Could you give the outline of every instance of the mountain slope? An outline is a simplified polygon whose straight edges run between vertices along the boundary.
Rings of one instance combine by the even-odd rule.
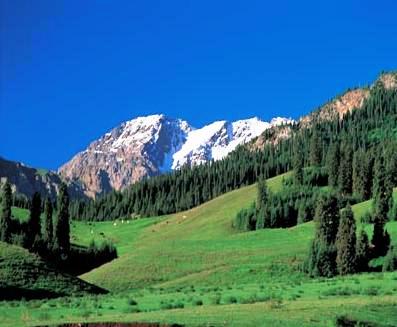
[[[370,90],[375,87],[380,86],[386,90],[397,90],[397,72],[389,72],[387,73],[383,73],[368,87],[350,89],[329,101],[312,112],[300,118],[294,126],[294,129],[291,125],[283,126],[274,126],[247,144],[247,147],[255,150],[263,148],[265,144],[277,144],[281,140],[291,137],[296,130],[306,129],[311,127],[316,123],[337,119],[341,120],[355,109],[361,109],[370,95]]]
[[[41,170],[24,165],[23,163],[11,161],[0,157],[0,182],[3,183],[6,179],[11,183],[13,190],[18,193],[23,194],[28,197],[31,198],[34,192],[38,192],[43,196],[48,196],[53,199],[55,199],[59,185],[62,181],[61,177],[56,172]],[[79,183],[72,181],[68,181],[68,191],[72,198],[80,198],[85,196],[82,188]]]
[[[0,299],[42,298],[48,298],[68,295],[99,294],[106,293],[106,291],[100,288],[85,282],[75,277],[60,272],[50,266],[38,257],[19,247],[0,242]]]
[[[195,166],[209,161],[222,159],[239,145],[248,142],[259,135],[265,130],[276,125],[291,123],[291,119],[277,118],[268,123],[255,118],[233,122],[218,121],[198,129],[191,127],[186,121],[169,118],[163,115],[152,115],[144,117],[139,117],[122,124],[90,144],[88,148],[77,155],[59,169],[60,174],[68,180],[81,182],[85,188],[85,193],[91,197],[108,192],[113,189],[119,190],[148,176],[154,176],[174,169],[178,169],[186,165]]]

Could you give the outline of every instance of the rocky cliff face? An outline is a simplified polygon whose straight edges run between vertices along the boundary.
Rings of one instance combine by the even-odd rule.
[[[186,166],[192,166],[201,164],[211,160],[219,160],[235,149],[237,145],[248,142],[270,127],[290,122],[290,120],[282,118],[275,119],[268,123],[255,118],[233,122],[218,121],[198,129],[191,127],[186,121],[169,118],[163,115],[151,115],[153,116],[140,117],[124,123],[107,133],[97,140],[91,143],[87,149],[79,153],[59,169],[61,176],[71,181],[78,181],[83,185],[86,195],[93,197],[113,189],[120,190],[143,178],[156,175]]]
[[[4,183],[7,179],[12,186],[13,191],[27,196],[30,199],[35,192],[39,192],[44,197],[48,196],[52,199],[55,199],[60,184],[62,180],[58,174],[54,172],[41,170],[26,166],[23,163],[11,161],[1,158],[0,159],[0,183]],[[79,184],[73,181],[69,181],[67,184],[69,193],[72,198],[80,198],[85,196],[83,190]]]

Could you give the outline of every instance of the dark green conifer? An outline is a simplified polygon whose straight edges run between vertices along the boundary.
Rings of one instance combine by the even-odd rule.
[[[339,190],[342,195],[347,195],[352,193],[352,168],[353,154],[352,147],[350,142],[347,138],[342,144],[341,149],[340,163],[338,180],[339,184]]]
[[[11,234],[11,214],[12,198],[12,194],[11,187],[8,181],[6,181],[2,188],[1,201],[0,227],[0,241],[6,242],[10,242]]]
[[[390,209],[392,205],[392,189],[389,182],[387,182],[385,169],[382,156],[376,160],[375,166],[375,170],[374,187],[373,186],[374,194],[374,206],[373,210],[374,214],[374,221],[378,220],[378,221],[383,223],[387,222],[388,218],[388,214]]]
[[[354,217],[353,212],[349,204],[345,209],[342,210],[340,220],[336,241],[337,256],[336,259],[337,267],[339,274],[343,275],[355,273],[356,269],[356,226]]]
[[[333,195],[327,195],[323,194],[319,199],[315,214],[315,236],[310,249],[308,260],[308,271],[311,276],[318,276],[331,277],[335,275],[337,271],[336,264],[336,250],[335,241],[339,223],[339,211],[337,198]]]
[[[328,182],[330,186],[336,188],[338,185],[339,168],[340,164],[340,157],[339,144],[335,141],[330,147],[330,149],[327,156],[326,164],[328,176]]]
[[[45,202],[44,217],[43,231],[42,232],[44,243],[45,241],[47,245],[52,245],[53,237],[53,208],[51,200],[48,197]]]
[[[367,233],[362,229],[359,234],[358,239],[357,237],[356,252],[356,267],[358,272],[364,272],[368,270],[368,264],[370,257],[370,252],[369,241]]]
[[[41,237],[41,226],[40,222],[41,208],[41,197],[39,193],[35,192],[33,195],[30,207],[30,213],[28,222],[27,227],[28,228],[27,233],[27,239],[28,245],[27,243],[28,249],[32,247],[35,240],[36,239],[40,239]]]
[[[317,166],[321,165],[322,157],[322,146],[321,139],[319,136],[317,131],[315,130],[310,140],[310,164],[314,166]]]
[[[54,231],[53,235],[54,239],[54,247],[62,253],[67,254],[70,248],[70,236],[69,213],[69,197],[66,184],[62,183],[60,186],[57,201],[57,211],[56,220],[54,226]]]
[[[303,185],[304,175],[303,169],[304,161],[303,156],[302,149],[300,146],[296,146],[293,160],[294,180],[295,184],[299,185]]]

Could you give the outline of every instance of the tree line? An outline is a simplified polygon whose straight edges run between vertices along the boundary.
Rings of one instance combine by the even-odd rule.
[[[361,108],[346,114],[342,121],[337,114],[330,120],[313,119],[310,128],[291,125],[293,137],[280,140],[276,143],[269,143],[259,150],[253,150],[245,146],[240,146],[223,160],[208,163],[192,168],[186,168],[164,175],[148,178],[120,192],[114,191],[95,200],[86,201],[82,200],[72,201],[70,211],[74,218],[82,220],[112,220],[120,217],[153,216],[173,213],[189,209],[224,193],[256,182],[260,176],[267,178],[289,171],[298,164],[304,167],[312,164],[329,167],[330,185],[338,184],[345,187],[342,191],[347,194],[354,193],[365,199],[369,196],[367,184],[367,171],[373,170],[373,162],[367,160],[367,154],[388,139],[395,139],[397,122],[397,90],[384,88],[380,83],[370,89],[368,97]],[[272,139],[277,130],[271,129],[264,132],[265,139]],[[338,165],[330,164],[339,161]]]

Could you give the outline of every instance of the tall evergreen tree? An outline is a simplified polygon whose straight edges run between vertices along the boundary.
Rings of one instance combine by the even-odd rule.
[[[0,227],[0,241],[7,242],[11,241],[10,240],[11,234],[11,212],[12,198],[12,194],[11,187],[8,181],[6,181],[2,188],[1,200],[1,204]]]
[[[267,205],[269,196],[268,188],[267,187],[267,180],[261,177],[258,182],[258,186],[257,205],[258,209]]]
[[[368,176],[368,172],[366,170],[366,154],[363,150],[359,150],[354,153],[353,158],[353,192],[362,202],[366,196],[366,176]]]
[[[54,245],[56,249],[58,249],[62,253],[68,254],[70,247],[70,236],[69,213],[69,196],[67,191],[67,187],[65,183],[61,183],[57,200],[57,207],[58,207],[56,219],[54,226],[54,231],[53,235],[54,239]]]
[[[368,264],[370,257],[370,249],[368,236],[366,232],[362,229],[359,234],[356,245],[356,267],[358,272],[364,272],[368,270]]]
[[[385,225],[388,219],[388,214],[392,204],[392,191],[391,184],[387,181],[384,163],[384,158],[380,154],[376,161],[375,166],[374,189],[374,201],[373,214],[374,228],[372,240],[371,242],[373,246],[372,257],[385,256],[389,248],[390,241],[390,237],[385,227]]]
[[[269,193],[266,180],[264,178],[260,178],[259,182],[258,183],[258,191],[257,200],[256,207],[257,205],[256,223],[256,227],[254,226],[257,229],[261,229],[267,227],[268,227],[269,213],[268,205],[269,199]]]
[[[387,145],[386,151],[385,155],[387,160],[386,169],[387,182],[389,183],[389,187],[392,188],[397,186],[397,142],[395,141]]]
[[[48,245],[52,245],[53,235],[53,216],[52,218],[53,212],[53,208],[51,200],[48,197],[45,202],[44,215],[44,221],[42,233],[43,237],[43,239],[47,244]]]
[[[372,241],[371,242],[373,247],[371,256],[374,258],[386,255],[387,252],[389,248],[390,242],[390,236],[385,228],[385,222],[381,220],[378,216],[375,216],[374,226],[373,233]]]
[[[392,205],[392,191],[391,184],[387,181],[385,168],[382,156],[380,156],[376,161],[375,166],[374,191],[374,206],[373,210],[374,214],[374,221],[379,220],[377,221],[385,223],[388,219],[388,214],[390,209]]]
[[[28,222],[27,227],[28,227],[27,234],[28,244],[26,245],[30,248],[35,240],[35,239],[39,239],[41,236],[41,227],[40,223],[41,207],[41,198],[39,193],[35,192],[33,195],[30,207],[30,213]]]
[[[315,214],[315,221],[316,225],[315,230],[315,236],[310,249],[308,260],[308,271],[311,276],[320,276],[331,277],[335,275],[337,270],[336,265],[336,250],[335,241],[339,223],[339,211],[337,198],[333,195],[322,195],[319,199]]]
[[[342,210],[340,220],[336,241],[337,255],[336,259],[337,267],[339,274],[344,275],[354,273],[356,270],[356,226],[354,217],[353,212],[349,204],[345,209]]]
[[[316,166],[322,165],[321,164],[322,158],[322,146],[321,139],[318,133],[315,129],[310,140],[310,161],[311,165]]]
[[[300,146],[296,146],[295,148],[293,162],[294,177],[294,181],[297,185],[301,185],[303,184],[304,176],[303,165],[304,167],[304,160],[303,156],[302,149]]]
[[[330,149],[327,156],[326,164],[328,176],[328,182],[330,186],[336,188],[338,185],[339,168],[340,164],[340,155],[339,146],[338,142],[334,142],[330,147]]]
[[[352,170],[353,152],[350,140],[345,139],[341,146],[341,150],[340,163],[338,180],[339,184],[339,189],[342,195],[352,194]]]

